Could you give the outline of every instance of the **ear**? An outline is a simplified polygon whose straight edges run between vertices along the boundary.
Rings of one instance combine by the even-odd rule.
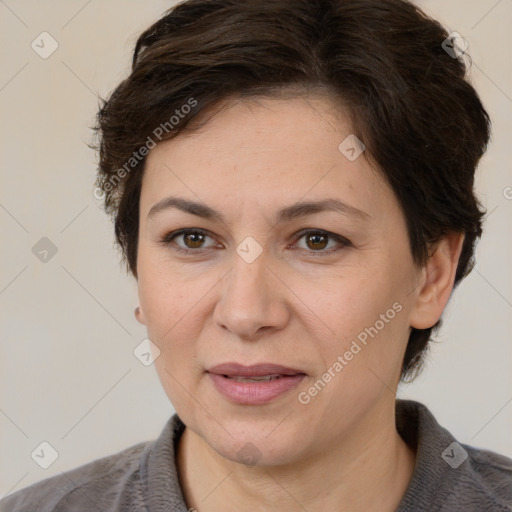
[[[145,316],[140,307],[141,306],[136,306],[134,313],[136,320],[140,323],[144,325],[146,325],[146,321]]]
[[[454,283],[456,271],[464,239],[464,233],[449,233],[434,246],[434,250],[422,271],[421,284],[417,291],[416,303],[411,313],[410,322],[411,327],[418,329],[428,329],[437,323],[450,297]]]

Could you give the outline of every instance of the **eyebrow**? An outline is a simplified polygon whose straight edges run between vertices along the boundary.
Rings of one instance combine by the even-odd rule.
[[[337,199],[329,198],[323,200],[315,201],[297,202],[278,211],[275,220],[276,224],[288,222],[297,218],[306,216],[325,211],[334,211],[349,216],[355,217],[362,220],[370,218],[370,215],[360,210]],[[149,211],[147,217],[149,218],[161,212],[170,208],[176,208],[187,213],[210,220],[225,223],[223,215],[219,212],[202,203],[197,202],[177,197],[167,197],[153,205]]]

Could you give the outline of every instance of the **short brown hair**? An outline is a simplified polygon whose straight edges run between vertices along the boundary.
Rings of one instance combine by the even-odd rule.
[[[482,231],[481,224],[484,213],[473,191],[475,169],[488,144],[490,133],[490,120],[475,90],[466,79],[466,66],[463,59],[445,51],[443,42],[449,38],[447,31],[410,2],[402,0],[267,0],[260,2],[245,0],[187,0],[171,9],[139,37],[134,52],[131,73],[103,103],[98,114],[98,125],[100,162],[97,182],[106,210],[114,217],[116,238],[130,271],[136,276],[140,192],[146,152],[157,141],[174,138],[203,110],[230,96],[270,96],[287,87],[324,87],[333,99],[348,108],[353,132],[366,146],[366,156],[374,161],[396,195],[405,216],[412,255],[417,265],[424,265],[428,259],[430,246],[450,232],[462,232],[465,237],[455,279],[456,285],[473,267],[474,246]],[[439,327],[440,321],[430,329],[412,329],[402,367],[402,379],[415,375],[422,362],[433,329]]]

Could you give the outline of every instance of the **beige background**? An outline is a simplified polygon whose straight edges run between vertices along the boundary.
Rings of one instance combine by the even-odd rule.
[[[2,65],[0,69],[1,155],[0,217],[2,240],[0,275],[0,433],[0,496],[52,475],[158,435],[173,409],[161,388],[153,367],[144,367],[131,353],[146,335],[133,316],[137,293],[134,281],[122,272],[113,242],[112,226],[92,194],[96,156],[88,147],[99,94],[104,97],[127,73],[136,36],[173,3],[160,0],[56,0],[52,1],[0,0],[0,32],[2,40]],[[459,441],[498,451],[512,457],[512,275],[512,198],[511,150],[512,118],[511,0],[426,0],[418,3],[447,26],[467,38],[473,61],[472,78],[494,122],[494,141],[478,172],[478,192],[488,212],[485,235],[479,247],[477,268],[455,294],[445,316],[445,324],[425,371],[415,383],[401,389],[400,395],[425,402]],[[60,454],[55,463],[45,470],[36,465],[30,454],[45,440]],[[30,44],[42,31],[48,31],[60,46],[48,59],[41,59]],[[48,237],[59,250],[46,264],[37,259],[31,249],[43,237]]]

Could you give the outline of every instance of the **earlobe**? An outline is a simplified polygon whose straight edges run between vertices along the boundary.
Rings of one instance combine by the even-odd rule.
[[[136,306],[134,313],[136,320],[143,325],[146,325],[146,323],[144,315],[140,307],[141,306]]]
[[[422,284],[417,293],[417,299],[410,319],[411,327],[418,329],[428,329],[436,324],[448,302],[453,288],[457,267],[464,239],[464,233],[450,233],[438,242],[425,267],[422,274]]]

